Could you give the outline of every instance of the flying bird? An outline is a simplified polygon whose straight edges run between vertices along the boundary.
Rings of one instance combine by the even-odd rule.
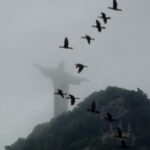
[[[87,111],[94,113],[101,113],[97,110],[96,109],[96,104],[94,100],[91,105],[91,106],[90,110],[88,107]]]
[[[95,40],[95,39],[90,37],[89,35],[85,35],[84,37],[80,37],[86,39],[89,45],[90,45],[91,41],[91,40]]]
[[[115,120],[109,112],[107,112],[107,117],[105,119],[111,122],[116,121],[116,118]]]
[[[78,67],[78,73],[80,73],[85,67],[89,67],[82,64],[75,64],[76,66],[77,69]]]
[[[96,21],[96,25],[93,25],[91,26],[97,28],[100,33],[102,30],[103,29],[107,29],[105,27],[101,26],[101,24],[97,19]]]
[[[78,98],[71,94],[69,94],[67,98],[67,99],[71,99],[71,105],[74,105],[75,103],[76,98],[77,99],[81,99],[79,98]]]
[[[125,148],[132,148],[129,146],[127,146],[125,140],[122,140],[121,143],[121,148],[127,149]]]
[[[115,135],[115,137],[122,138],[128,138],[124,136],[123,135],[121,128],[118,128],[118,135]]]
[[[64,44],[64,46],[60,46],[59,48],[72,49],[74,48],[70,47],[69,46],[69,42],[67,37],[65,37]]]
[[[105,24],[107,23],[108,19],[111,19],[111,17],[107,17],[105,13],[103,12],[101,12],[101,16],[97,17],[100,18],[102,18]]]
[[[122,11],[122,9],[118,9],[118,5],[117,0],[113,0],[113,5],[114,6],[110,7],[107,8],[112,9],[118,11]]]
[[[65,94],[66,96],[66,93],[62,93],[64,92],[60,89],[58,89],[58,91],[53,94],[55,94],[60,95],[63,99]]]

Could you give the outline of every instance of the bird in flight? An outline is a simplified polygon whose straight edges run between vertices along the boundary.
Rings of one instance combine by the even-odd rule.
[[[70,47],[69,46],[69,42],[67,37],[65,37],[64,44],[64,46],[60,46],[59,48],[72,49],[74,48]]]
[[[94,100],[91,105],[91,106],[90,110],[88,107],[87,111],[94,113],[101,113],[97,110],[96,109],[96,104]]]
[[[91,40],[95,40],[95,39],[90,37],[89,35],[85,35],[84,37],[80,37],[86,39],[89,45],[90,45],[91,41]]]
[[[96,21],[96,25],[92,25],[92,27],[98,28],[97,29],[100,33],[102,30],[103,29],[107,29],[105,27],[101,26],[101,24],[97,19]]]
[[[75,103],[76,98],[77,99],[81,99],[79,98],[78,98],[71,94],[69,94],[67,98],[67,99],[71,99],[71,105],[74,105]]]
[[[118,135],[115,135],[115,137],[122,138],[128,138],[124,136],[123,135],[121,128],[118,128]]]
[[[64,92],[60,89],[58,89],[57,92],[53,93],[59,95],[63,98],[65,97],[63,96],[68,94],[64,93],[62,93]]]
[[[89,67],[82,64],[75,64],[76,68],[78,68],[78,73],[80,73],[85,67]]]
[[[129,146],[127,146],[125,140],[122,140],[121,143],[121,148],[127,149],[125,148],[132,148]]]
[[[101,12],[101,16],[97,17],[100,18],[102,18],[105,24],[107,23],[108,19],[111,19],[111,17],[107,17],[105,13],[103,12]]]
[[[113,0],[113,5],[114,6],[110,7],[107,8],[112,9],[118,11],[122,11],[122,9],[118,9],[118,5],[117,0]]]
[[[105,119],[111,122],[116,121],[116,118],[115,120],[109,112],[107,112],[107,117]]]

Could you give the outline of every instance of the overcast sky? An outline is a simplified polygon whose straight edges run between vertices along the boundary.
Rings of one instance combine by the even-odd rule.
[[[101,90],[109,85],[118,86],[130,89],[140,88],[150,95],[150,86],[149,82],[150,74],[150,20],[149,16],[150,12],[150,0],[118,0],[119,6],[124,12],[115,12],[106,8],[112,5],[112,0],[0,0],[0,68],[1,72],[0,85],[0,149],[3,150],[4,145],[9,145],[16,141],[20,137],[26,137],[38,123],[42,123],[50,120],[53,112],[53,89],[51,80],[42,75],[40,71],[33,65],[36,64],[51,68],[55,68],[61,60],[67,62],[66,70],[74,75],[78,77],[86,77],[91,81],[77,86],[71,86],[71,92],[81,98],[81,101],[92,92]],[[90,25],[94,25],[97,17],[102,10],[112,17],[106,26],[106,30],[99,33]],[[75,48],[71,51],[57,48],[63,44],[64,37],[69,37],[70,45]],[[75,69],[74,64],[79,62],[89,66],[82,74],[77,74]],[[80,37],[87,33],[96,39],[90,46]]]

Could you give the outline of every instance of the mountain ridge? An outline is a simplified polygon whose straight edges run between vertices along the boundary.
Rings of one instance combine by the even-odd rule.
[[[118,129],[119,125],[128,136],[127,143],[132,146],[132,149],[141,150],[143,147],[143,150],[147,150],[150,145],[147,138],[150,138],[150,121],[149,117],[150,109],[150,101],[147,96],[143,91],[139,89],[135,90],[129,90],[121,88],[109,86],[104,90],[98,91],[100,92],[95,92],[90,95],[73,110],[63,114],[61,116],[51,120],[50,122],[44,123],[36,126],[32,132],[26,139],[20,138],[17,142],[10,146],[5,147],[6,150],[44,150],[49,150],[53,149],[58,150],[78,150],[97,150],[101,148],[104,150],[110,149],[120,149],[120,141],[113,136],[116,134],[117,127]],[[87,111],[87,108],[89,108],[93,100],[96,102],[97,107],[100,111],[100,114],[93,114]],[[104,119],[108,111],[118,120],[111,125],[110,125],[108,121]]]

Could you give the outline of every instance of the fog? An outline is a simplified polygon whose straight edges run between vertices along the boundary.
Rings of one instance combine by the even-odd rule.
[[[60,1],[56,0],[0,0],[0,60],[1,76],[0,83],[0,117],[1,121],[0,126],[0,149],[3,150],[5,145],[9,145],[16,141],[20,137],[26,137],[38,123],[49,121],[52,117],[53,113],[53,84],[51,79],[45,77],[35,66],[36,63],[47,68],[57,68],[60,61],[66,62],[66,71],[75,76],[81,78],[88,78],[90,82],[85,82],[77,86],[70,86],[70,92],[81,98],[80,102],[92,92],[98,90],[103,89],[109,85],[119,86],[130,89],[135,89],[139,87],[150,95],[150,87],[149,80],[150,72],[149,65],[150,61],[149,57],[150,53],[150,34],[150,21],[149,17],[150,9],[150,1],[146,0],[119,0],[119,8],[123,9],[123,12],[115,12],[106,8],[112,5],[112,0],[93,0],[64,0]],[[95,22],[101,11],[105,12],[112,18],[106,26],[106,30],[99,34],[97,30],[91,27]],[[63,42],[66,36],[69,38],[70,46],[74,47],[73,51],[58,48]],[[81,74],[77,74],[77,71],[73,65],[77,63],[82,63],[88,66]],[[89,34],[96,39],[90,46],[80,37],[86,34]]]
[[[71,94],[69,92],[70,85],[79,85],[83,82],[87,82],[89,80],[85,78],[78,78],[72,75],[65,71],[65,66],[67,65],[63,62],[59,62],[59,64],[57,68],[46,68],[42,66],[36,64],[35,67],[36,67],[40,70],[42,74],[52,80],[53,86],[55,93],[53,100],[53,107],[54,111],[53,113],[53,117],[57,117],[61,115],[63,113],[68,111],[69,105],[69,101],[66,96],[62,99],[63,98],[59,95],[56,95],[58,89],[61,89],[63,93],[67,94]],[[70,106],[71,108],[71,105]]]

